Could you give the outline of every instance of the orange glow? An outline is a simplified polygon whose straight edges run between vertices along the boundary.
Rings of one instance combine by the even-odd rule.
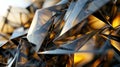
[[[93,54],[91,53],[75,53],[74,56],[74,63],[75,67],[80,67],[85,64],[89,62],[93,59]]]
[[[105,26],[105,23],[94,16],[92,15],[88,17],[89,22],[89,26],[94,29],[99,29]]]
[[[115,27],[119,25],[120,25],[120,12],[115,18],[112,23],[112,26]]]
[[[78,64],[79,63],[84,59],[84,55],[79,53],[75,53],[74,56],[74,64]]]
[[[50,39],[53,39],[55,37],[55,33],[53,31],[50,35]]]
[[[120,51],[120,43],[114,40],[111,40],[112,45],[118,50]]]
[[[112,50],[108,50],[108,60],[111,61],[112,60],[114,55],[114,51],[111,49]]]
[[[97,59],[93,65],[93,67],[97,67],[101,62],[100,59]]]

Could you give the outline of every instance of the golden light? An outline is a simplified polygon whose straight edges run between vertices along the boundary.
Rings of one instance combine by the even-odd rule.
[[[89,52],[82,52],[78,53],[75,53],[74,56],[74,63],[75,67],[81,67],[85,64],[89,62],[93,59],[94,55],[93,53]],[[89,51],[93,50],[94,44],[93,39],[92,39],[88,41],[84,46],[80,48],[80,51]]]
[[[74,54],[74,63],[76,64],[80,62],[84,59],[84,56],[78,53]]]
[[[93,56],[93,54],[89,53],[75,53],[74,56],[74,63],[75,67],[78,67],[84,65],[86,63],[90,62],[92,60]]]
[[[120,51],[120,43],[114,40],[111,40],[111,44],[118,50]]]
[[[116,27],[120,25],[120,14],[119,12],[113,21],[112,24],[113,27]]]
[[[94,16],[92,15],[91,14],[88,18],[89,23],[88,23],[91,28],[95,29],[99,29],[105,26],[105,23]]]

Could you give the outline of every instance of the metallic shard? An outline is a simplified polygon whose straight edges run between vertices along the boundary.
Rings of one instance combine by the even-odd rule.
[[[74,27],[76,24],[80,23],[82,21],[94,12],[97,11],[101,7],[110,1],[109,0],[103,0],[101,1],[101,0],[94,0],[90,2],[89,1],[86,2],[86,1],[83,2],[83,4],[81,3],[81,5],[85,5],[81,7],[80,5],[76,6],[77,9],[81,8],[80,12],[79,12],[79,14],[75,15],[75,17],[74,20],[72,20],[72,22],[68,20],[69,22],[66,22],[65,26],[63,27],[61,34],[59,36],[63,35],[64,33],[71,29],[71,28]],[[74,14],[76,14],[75,12]],[[72,19],[71,17],[70,19]],[[77,16],[77,15],[79,15]],[[72,16],[72,17],[74,17]],[[81,1],[82,2],[82,1]],[[77,12],[78,13],[78,12]]]

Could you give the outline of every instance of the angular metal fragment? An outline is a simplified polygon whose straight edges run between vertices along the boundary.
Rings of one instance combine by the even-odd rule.
[[[52,16],[57,13],[53,12],[57,10],[58,11],[59,11],[64,8],[63,6],[65,5],[57,5],[55,6],[43,9],[37,10],[35,16],[33,20],[30,28],[28,32],[27,38],[29,41],[30,42],[36,45],[36,50],[37,52],[40,48],[40,47],[42,44],[44,40],[47,35],[50,28],[53,23],[53,21],[55,17]]]
[[[59,36],[63,35],[63,34],[79,23],[90,15],[94,12],[96,11],[101,7],[110,1],[111,0],[95,0],[89,1],[83,0],[85,1],[81,0],[77,0],[81,2],[80,4],[78,3],[79,4],[78,6],[76,2],[76,12],[78,8],[79,10],[79,11],[74,13],[74,10],[73,13],[74,15],[71,14],[71,18],[70,16],[66,23],[62,30],[61,34]],[[75,18],[72,20],[70,19]],[[83,2],[83,3],[82,4],[82,2]],[[80,6],[81,5],[83,6]],[[74,7],[74,9],[75,9],[75,8]],[[71,21],[70,22],[70,20],[71,20]]]

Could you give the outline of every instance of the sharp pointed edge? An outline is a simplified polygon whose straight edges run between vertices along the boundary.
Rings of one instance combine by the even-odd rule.
[[[59,49],[55,49],[55,50],[46,51],[42,52],[38,52],[38,54],[71,54],[75,53],[75,51],[71,51]]]
[[[60,34],[60,36],[66,32],[71,28],[74,26],[72,24],[73,22],[77,17],[86,3],[88,0],[78,0],[76,4],[75,5],[75,6],[72,11],[66,22],[64,27],[63,28],[63,29]]]
[[[103,1],[103,0],[95,0],[87,4],[89,4],[89,7],[88,8],[83,8],[78,15],[74,20],[72,20],[72,24],[74,23],[74,25],[72,25],[70,24],[71,21],[67,21],[64,27],[63,28],[59,36],[59,37],[65,34],[64,33],[65,33],[73,27],[89,16],[87,17],[96,11],[111,0],[105,0]],[[76,20],[76,19],[78,19]],[[99,3],[99,4],[98,3]],[[73,17],[73,16],[72,16]],[[68,23],[69,22],[69,23]],[[74,22],[75,22],[75,23]]]
[[[88,50],[90,51],[86,50],[75,51],[67,50],[60,49],[56,49],[54,50],[45,51],[41,52],[38,52],[38,54],[68,54],[81,53],[92,53],[99,54],[101,52],[98,50]]]

